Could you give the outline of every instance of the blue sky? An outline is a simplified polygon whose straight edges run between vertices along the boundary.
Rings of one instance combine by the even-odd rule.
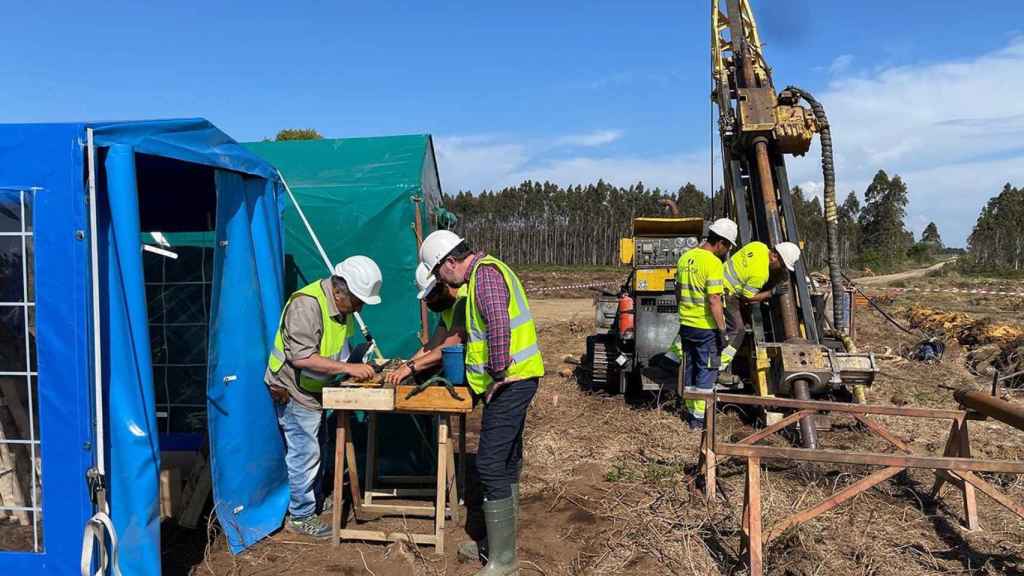
[[[285,127],[313,127],[332,137],[428,132],[435,135],[445,190],[493,188],[531,177],[572,185],[602,178],[622,185],[641,178],[648,186],[710,185],[709,1],[657,1],[381,2],[250,2],[6,2],[0,70],[5,86],[0,122],[205,116],[240,141],[264,138]],[[962,243],[983,202],[1009,180],[1024,186],[1024,99],[1023,3],[1015,0],[992,1],[981,10],[967,2],[925,0],[836,2],[765,0],[753,2],[777,85],[799,84],[822,99],[833,120],[841,193],[863,189],[878,168],[905,176],[911,191],[909,224],[917,233],[932,219],[950,243]],[[816,158],[791,161],[791,181],[819,190]]]

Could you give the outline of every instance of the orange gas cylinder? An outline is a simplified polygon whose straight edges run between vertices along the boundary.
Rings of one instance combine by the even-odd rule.
[[[634,310],[634,300],[629,294],[624,293],[619,296],[618,303],[618,314],[617,321],[619,334],[621,338],[632,338],[634,334],[635,317]]]

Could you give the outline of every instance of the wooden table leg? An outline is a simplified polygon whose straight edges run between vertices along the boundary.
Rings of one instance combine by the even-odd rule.
[[[460,503],[455,462],[455,444],[451,438],[452,422],[450,416],[446,415],[444,418],[448,434],[446,441],[447,472],[446,481],[449,490],[447,499],[451,510],[451,517],[453,522],[457,524],[460,520],[460,516],[459,503]]]
[[[377,431],[377,422],[378,414],[371,411],[368,415],[368,433],[366,459],[365,492],[363,499],[363,504],[371,505],[373,496],[372,492],[374,488],[377,465],[377,449],[376,445]]]
[[[348,474],[354,514],[358,515],[361,511],[362,505],[360,483],[359,484],[357,461],[349,420],[346,412],[343,425],[345,436],[345,451],[348,462]]]
[[[749,457],[747,463],[747,488],[748,498],[747,515],[749,522],[748,550],[750,569],[750,576],[763,576],[762,547],[762,527],[760,481],[760,457]]]
[[[959,429],[959,424],[957,420],[954,420],[951,425],[945,448],[942,456],[955,456],[959,448],[957,437]],[[930,494],[933,499],[937,497],[943,486],[946,481],[947,476],[941,473],[937,472],[935,481]]]
[[[332,545],[336,546],[340,545],[339,532],[342,526],[343,506],[343,482],[345,466],[345,458],[347,411],[335,411],[336,419],[335,460],[334,481],[332,497],[333,506],[332,521]]]
[[[705,412],[705,430],[703,436],[704,463],[705,469],[705,493],[707,501],[713,500],[717,494],[717,465],[716,456],[714,451],[716,420],[715,416],[716,410],[715,400],[706,401]]]
[[[448,417],[439,417],[435,419],[438,425],[437,436],[438,440],[437,451],[437,470],[435,516],[435,529],[436,543],[435,550],[437,554],[444,554],[444,533],[446,510],[446,498],[448,474],[447,469],[448,459],[446,455],[449,449],[448,442]]]
[[[459,414],[459,445],[458,449],[459,453],[459,484],[461,489],[460,493],[463,499],[458,503],[463,504],[467,488],[466,481],[466,468],[467,464],[466,447],[466,414]]]

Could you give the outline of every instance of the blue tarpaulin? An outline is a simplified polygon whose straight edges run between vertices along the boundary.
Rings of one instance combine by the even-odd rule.
[[[84,475],[95,457],[95,442],[105,441],[111,515],[120,540],[122,573],[136,575],[160,574],[158,485],[159,459],[149,334],[140,235],[155,222],[168,231],[194,231],[195,217],[205,206],[214,208],[207,225],[215,231],[213,297],[210,311],[207,391],[210,457],[215,507],[232,551],[240,551],[280,527],[288,497],[282,445],[272,403],[261,380],[283,297],[282,186],[273,167],[244,149],[204,119],[93,124],[0,125],[0,188],[30,192],[34,230],[39,432],[42,474],[40,552],[0,553],[0,572],[76,574],[82,528],[92,509]],[[92,438],[92,328],[86,169],[86,133],[93,130],[96,152],[97,230],[102,376],[105,393],[106,439]]]

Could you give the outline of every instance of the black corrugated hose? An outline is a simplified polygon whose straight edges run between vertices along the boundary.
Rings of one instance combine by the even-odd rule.
[[[802,89],[791,86],[785,89],[796,97],[804,100],[809,104],[817,122],[821,145],[821,160],[824,183],[823,195],[827,238],[827,260],[832,291],[834,327],[842,335],[847,335],[849,323],[843,304],[842,276],[839,263],[838,212],[835,189],[835,178],[832,141],[830,127],[824,108],[811,94]]]

